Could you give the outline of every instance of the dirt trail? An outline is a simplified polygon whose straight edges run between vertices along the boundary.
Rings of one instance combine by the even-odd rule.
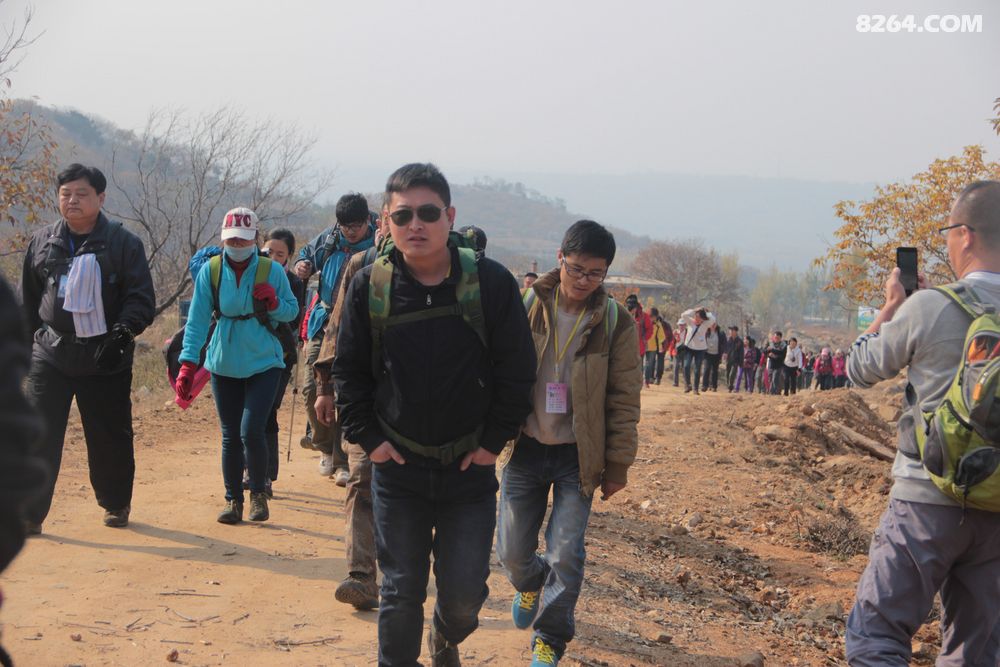
[[[104,528],[87,479],[85,452],[78,420],[72,421],[53,509],[42,536],[31,541],[1,581],[6,599],[2,614],[4,643],[20,665],[130,665],[162,663],[176,649],[179,664],[371,665],[376,652],[376,613],[355,612],[333,600],[333,588],[345,573],[342,506],[344,491],[316,473],[317,455],[297,447],[304,420],[299,405],[291,463],[282,460],[269,523],[225,526],[214,521],[223,501],[217,423],[210,399],[204,396],[186,413],[164,406],[158,396],[137,407],[137,483],[129,529]],[[752,433],[754,415],[774,413],[782,398],[712,394],[694,397],[665,386],[644,391],[639,460],[630,474],[630,487],[608,502],[596,501],[588,541],[588,573],[578,613],[578,634],[563,662],[568,665],[734,665],[747,652],[760,651],[770,664],[839,664],[843,609],[847,609],[865,556],[843,560],[807,550],[802,535],[811,517],[829,513],[836,504],[865,508],[857,519],[869,531],[884,499],[881,477],[889,465],[851,452],[804,465],[793,456],[802,443],[767,442]],[[509,619],[510,588],[494,562],[490,598],[481,618],[483,626],[461,647],[464,664],[505,666],[529,663],[529,633],[515,630]],[[847,470],[845,483],[834,481],[836,470]],[[287,404],[280,423],[288,425]]]

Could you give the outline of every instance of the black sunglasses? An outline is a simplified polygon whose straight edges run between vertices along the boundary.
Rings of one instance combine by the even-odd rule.
[[[406,208],[400,209],[389,214],[391,221],[398,226],[405,226],[413,222],[414,214],[423,222],[430,223],[434,223],[440,220],[442,212],[449,207],[438,207],[432,204],[426,204],[413,209]]]

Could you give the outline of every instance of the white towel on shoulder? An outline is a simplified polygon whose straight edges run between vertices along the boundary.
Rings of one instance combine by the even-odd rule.
[[[87,338],[107,333],[107,326],[104,312],[101,288],[102,278],[100,267],[93,252],[74,257],[67,279],[63,308],[68,312],[72,312],[76,337]]]

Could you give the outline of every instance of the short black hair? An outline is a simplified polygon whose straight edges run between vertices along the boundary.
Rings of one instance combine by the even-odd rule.
[[[739,329],[738,326],[734,326],[736,325],[728,327],[729,330],[735,332],[739,333]]]
[[[525,277],[528,278],[526,277],[538,278],[538,274],[532,271],[530,271],[526,273],[525,272],[524,277]]]
[[[105,192],[107,184],[107,180],[103,173],[95,167],[88,167],[78,163],[72,163],[57,175],[57,185],[60,187],[67,183],[81,179],[86,179],[90,186],[94,188],[97,194]]]
[[[294,235],[288,228],[274,228],[265,234],[265,241],[272,240],[278,240],[284,242],[288,248],[289,255],[293,255],[295,251],[296,243]]]
[[[659,317],[659,311],[657,307],[652,307],[650,310],[650,315],[653,317]]]
[[[394,171],[387,180],[384,196],[384,205],[388,206],[393,193],[399,193],[417,187],[426,187],[439,196],[445,206],[451,206],[451,197],[449,184],[442,172],[433,163],[409,163]]]
[[[975,181],[965,187],[958,196],[953,207],[952,219],[948,224],[965,224],[974,230],[979,236],[986,247],[992,249],[1000,249],[1000,181],[993,180]]]
[[[569,227],[563,238],[560,249],[563,255],[582,255],[605,259],[609,267],[612,263],[616,253],[616,244],[613,235],[603,226],[593,220],[579,220]]]
[[[338,224],[347,224],[370,220],[369,215],[369,207],[366,199],[362,194],[352,192],[344,195],[338,200],[335,211],[336,219]]]
[[[777,330],[773,332],[773,334],[779,337],[782,337],[783,335],[781,331],[780,331]]]
[[[703,320],[707,320],[708,318],[708,314],[706,310],[707,309],[701,308],[696,311],[696,314]]]
[[[791,342],[793,341],[797,343],[797,338],[793,337],[791,337],[790,339],[789,337],[789,342]]]

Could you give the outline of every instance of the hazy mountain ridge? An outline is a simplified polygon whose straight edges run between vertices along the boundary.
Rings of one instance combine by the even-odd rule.
[[[653,238],[700,238],[723,253],[738,252],[741,264],[758,268],[777,267],[804,271],[825,249],[839,223],[833,213],[833,204],[843,199],[865,199],[871,195],[874,184],[827,182],[739,176],[670,174],[577,174],[501,173],[493,178],[461,173],[452,174],[454,202],[458,210],[458,225],[476,224],[487,231],[491,255],[517,270],[524,270],[536,259],[542,269],[551,267],[563,232],[575,219],[593,218],[613,228],[621,251],[613,269],[624,273],[636,252]],[[118,146],[120,160],[128,160],[136,135],[98,117],[69,109],[56,109],[21,100],[18,105],[44,117],[52,127],[62,163],[80,161],[110,169],[112,147]],[[284,223],[308,238],[333,221],[333,204],[317,204]],[[346,188],[336,181],[328,197],[334,201]],[[109,199],[116,195],[109,186]]]

